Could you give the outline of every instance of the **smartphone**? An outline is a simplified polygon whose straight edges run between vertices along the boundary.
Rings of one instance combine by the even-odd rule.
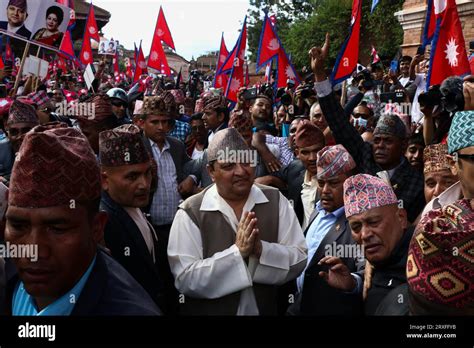
[[[390,70],[394,73],[396,73],[398,69],[398,62],[397,60],[393,60],[391,61]]]
[[[417,49],[417,55],[424,55],[425,53],[425,51],[426,47],[420,46]]]
[[[257,88],[250,88],[246,90],[245,91],[243,94],[244,99],[247,100],[255,99],[257,95]]]

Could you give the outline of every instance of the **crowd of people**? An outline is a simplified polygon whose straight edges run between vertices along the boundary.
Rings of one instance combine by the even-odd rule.
[[[37,246],[37,257],[0,258],[0,311],[5,315],[314,315],[474,315],[473,281],[474,277],[474,76],[449,78],[425,92],[428,59],[423,55],[400,57],[397,72],[377,63],[354,73],[351,79],[333,88],[328,78],[328,36],[323,46],[310,49],[308,63],[311,68],[298,86],[292,81],[276,94],[270,83],[240,88],[238,104],[231,105],[220,89],[205,90],[199,78],[184,82],[144,76],[135,84],[107,75],[103,59],[90,92],[76,72],[39,82],[29,76],[1,102],[0,176],[9,193],[3,198],[7,207],[0,235],[5,244]]]

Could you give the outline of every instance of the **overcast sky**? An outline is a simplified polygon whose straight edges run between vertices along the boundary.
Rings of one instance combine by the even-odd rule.
[[[221,36],[223,31],[228,50],[232,49],[238,37],[239,32],[248,7],[248,0],[208,0],[204,1],[194,0],[140,0],[136,1],[130,0],[93,0],[94,4],[103,8],[111,13],[111,18],[108,24],[102,29],[106,38],[112,38],[118,40],[128,49],[133,49],[133,42],[139,43],[142,38],[142,45],[145,56],[148,55],[160,7],[161,4],[174,41],[177,53],[189,60],[209,51],[219,49]]]

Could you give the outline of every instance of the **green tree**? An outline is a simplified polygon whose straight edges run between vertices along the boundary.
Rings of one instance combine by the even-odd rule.
[[[249,31],[249,46],[251,53],[251,59],[255,62],[262,25],[263,11],[267,10],[277,15],[277,24],[278,34],[287,53],[291,55],[293,63],[298,70],[309,65],[308,50],[315,45],[323,45],[326,31],[330,33],[331,41],[329,64],[331,68],[349,32],[352,6],[352,0],[272,1],[250,0],[250,4],[254,7],[248,13]],[[360,61],[366,65],[370,60],[371,45],[375,46],[380,56],[389,60],[396,55],[403,40],[403,30],[394,14],[402,8],[404,0],[381,0],[374,13],[370,14],[371,1],[364,1],[362,13],[360,49],[359,53]]]

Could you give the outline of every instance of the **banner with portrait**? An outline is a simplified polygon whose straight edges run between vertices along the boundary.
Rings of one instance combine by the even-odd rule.
[[[115,55],[119,42],[113,39],[113,38],[109,40],[104,38],[101,38],[101,40],[99,44],[98,53],[100,55]]]
[[[0,0],[0,29],[5,30],[29,40],[38,42],[44,45],[59,48],[70,19],[71,13],[71,9],[52,0]]]

